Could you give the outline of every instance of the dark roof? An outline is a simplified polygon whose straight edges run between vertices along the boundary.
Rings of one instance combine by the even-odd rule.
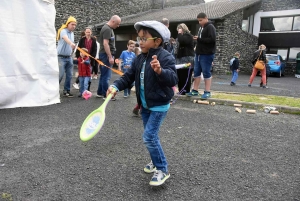
[[[125,26],[132,25],[138,21],[151,20],[155,20],[160,21],[164,18],[168,18],[170,22],[195,21],[198,14],[202,12],[206,13],[209,19],[221,19],[230,14],[234,12],[239,10],[244,9],[253,5],[261,2],[261,0],[218,0],[211,2],[207,3],[203,3],[196,5],[183,6],[177,7],[173,7],[162,9],[149,10],[149,11],[128,16],[122,17],[122,21],[120,26]],[[95,26],[100,26],[105,23],[102,23]]]

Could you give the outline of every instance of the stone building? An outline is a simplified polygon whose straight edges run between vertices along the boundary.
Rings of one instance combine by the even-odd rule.
[[[243,19],[247,19],[254,15],[259,10],[260,6],[261,0],[249,0],[245,1],[225,0],[220,0],[213,2],[193,5],[172,7],[161,9],[155,9],[135,15],[123,17],[121,26],[115,30],[117,45],[117,51],[116,56],[120,55],[121,51],[126,49],[127,40],[135,40],[137,35],[133,27],[133,24],[138,21],[151,19],[160,21],[162,18],[167,17],[170,22],[170,29],[172,37],[177,38],[177,33],[176,28],[179,23],[185,23],[189,28],[193,35],[197,35],[199,25],[196,18],[198,13],[203,12],[207,14],[210,20],[212,20],[217,30],[217,50],[214,61],[214,73],[223,74],[229,71],[229,60],[231,59],[235,52],[239,51],[241,55],[240,61],[242,70],[245,72],[250,72],[252,68],[250,64],[250,58],[252,54],[257,48],[258,38],[252,34],[242,30]],[[104,23],[96,25],[99,32]]]
[[[233,54],[238,50],[241,54],[241,67],[243,72],[251,72],[252,68],[250,61],[253,52],[257,49],[258,45],[262,43],[266,44],[268,53],[276,53],[280,54],[284,53],[287,61],[286,74],[292,74],[295,70],[295,62],[293,59],[295,52],[299,51],[300,43],[299,29],[293,27],[299,27],[298,22],[300,19],[300,7],[299,0],[217,0],[207,3],[203,0],[116,0],[108,0],[104,1],[96,0],[56,0],[55,4],[57,12],[56,25],[57,29],[65,20],[70,15],[77,17],[78,23],[77,32],[75,33],[77,41],[82,30],[88,26],[92,27],[96,36],[103,25],[112,15],[117,14],[122,18],[121,26],[115,30],[117,50],[116,58],[124,50],[129,39],[136,40],[136,33],[133,27],[134,22],[145,20],[161,20],[164,16],[170,20],[170,29],[172,37],[176,38],[177,33],[176,28],[179,23],[185,23],[190,29],[192,34],[196,36],[199,26],[196,17],[198,13],[205,12],[213,22],[217,30],[217,50],[214,62],[214,73],[223,74],[229,70],[229,61]],[[267,18],[275,22],[282,20],[282,18],[287,19],[291,26],[290,30],[273,30],[265,31],[260,28]]]
[[[55,26],[57,30],[66,20],[70,15],[74,16],[77,20],[77,27],[75,31],[75,39],[78,40],[81,32],[85,27],[93,27],[97,24],[108,21],[112,15],[118,15],[122,17],[133,15],[135,15],[139,13],[148,12],[154,9],[158,9],[167,8],[173,6],[192,5],[202,3],[204,3],[204,0],[140,0],[55,0],[56,15],[56,19]]]

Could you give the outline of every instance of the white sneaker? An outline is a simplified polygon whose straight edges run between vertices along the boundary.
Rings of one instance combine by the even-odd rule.
[[[156,171],[156,168],[152,162],[152,161],[144,167],[144,172],[147,173],[151,173]]]
[[[75,89],[79,89],[79,84],[75,83],[74,82],[73,86]]]
[[[160,170],[155,170],[154,174],[149,184],[152,186],[159,186],[163,184],[170,176],[170,174],[169,173],[165,173]]]

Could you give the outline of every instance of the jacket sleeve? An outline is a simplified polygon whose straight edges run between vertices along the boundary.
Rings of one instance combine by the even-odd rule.
[[[214,26],[210,24],[207,26],[208,36],[209,37],[201,38],[203,37],[199,38],[199,36],[197,40],[199,43],[203,43],[207,44],[211,43],[215,43],[216,39],[216,30]]]
[[[161,85],[165,85],[169,87],[173,87],[174,86],[178,83],[178,79],[175,64],[175,60],[171,54],[167,54],[166,56],[158,57],[158,59],[162,68],[162,71],[160,75],[156,74],[158,81]]]
[[[92,42],[92,47],[90,55],[94,57],[96,57],[97,49],[97,44],[95,39],[93,37]]]
[[[132,63],[132,64],[131,68],[128,68],[126,72],[119,78],[113,82],[113,86],[114,85],[121,91],[127,88],[131,88],[130,87],[135,80],[135,76],[137,64],[137,59],[135,58]]]

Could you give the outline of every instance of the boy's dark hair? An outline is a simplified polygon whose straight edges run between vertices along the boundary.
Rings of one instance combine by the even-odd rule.
[[[207,15],[204,13],[199,13],[197,16],[197,18],[207,18]]]
[[[163,40],[161,35],[154,29],[148,27],[142,26],[141,25],[137,31],[139,33],[141,30],[145,33],[149,33],[153,38],[157,37],[155,38],[161,38],[162,41],[159,46],[162,46],[163,44]]]

